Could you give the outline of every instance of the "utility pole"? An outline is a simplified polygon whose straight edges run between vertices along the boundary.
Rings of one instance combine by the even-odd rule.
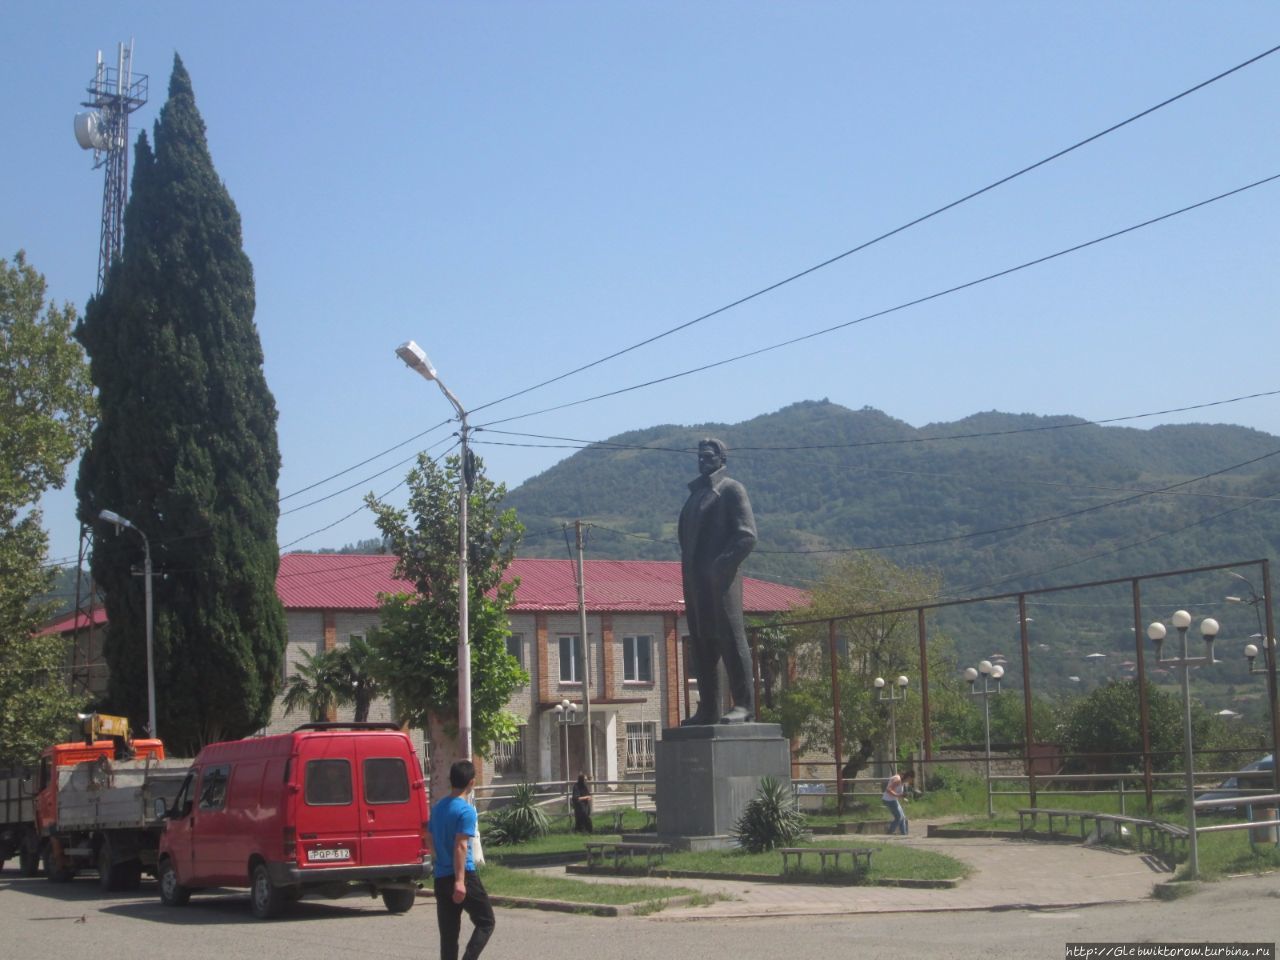
[[[592,728],[590,716],[591,675],[591,649],[588,635],[585,597],[584,546],[583,525],[580,519],[575,521],[577,556],[576,580],[578,603],[580,635],[582,640],[583,658],[583,699],[585,734],[585,748],[587,756],[587,775],[593,783],[595,775]]]

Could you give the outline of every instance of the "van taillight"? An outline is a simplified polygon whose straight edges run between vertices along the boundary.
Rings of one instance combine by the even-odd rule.
[[[285,860],[296,860],[296,832],[294,827],[285,827],[283,830],[283,855]]]
[[[422,851],[425,853],[428,849],[429,826],[429,822],[424,821],[422,824],[421,835],[420,839]]]

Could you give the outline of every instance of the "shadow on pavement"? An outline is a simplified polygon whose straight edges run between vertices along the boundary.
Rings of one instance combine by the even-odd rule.
[[[246,924],[302,922],[325,918],[383,917],[388,914],[381,901],[353,894],[343,901],[303,900],[289,905],[277,919],[261,922],[251,914],[247,891],[225,889],[211,890],[194,894],[189,904],[182,907],[168,907],[161,903],[155,881],[144,881],[139,891],[107,893],[100,889],[96,876],[86,876],[67,883],[55,884],[43,877],[25,878],[13,874],[0,877],[0,895],[39,898],[49,902],[50,914],[28,918],[34,921],[90,922],[95,914],[101,913],[171,925]]]

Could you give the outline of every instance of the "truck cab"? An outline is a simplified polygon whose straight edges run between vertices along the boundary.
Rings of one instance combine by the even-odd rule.
[[[121,754],[119,738],[89,742],[75,742],[52,745],[42,752],[36,776],[35,793],[35,817],[37,833],[46,835],[57,827],[57,792],[59,780],[57,773],[60,768],[74,767],[81,763],[97,761],[101,758],[118,759]],[[131,740],[132,755],[137,759],[164,760],[165,753],[162,741],[155,739]]]

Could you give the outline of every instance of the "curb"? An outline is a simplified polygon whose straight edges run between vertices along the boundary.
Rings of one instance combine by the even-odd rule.
[[[607,875],[613,876],[667,879],[697,879],[774,884],[791,886],[798,885],[863,887],[887,887],[929,889],[955,889],[963,878],[933,880],[909,878],[886,878],[869,883],[851,882],[840,877],[824,879],[815,874],[813,880],[804,877],[757,874],[736,874],[654,868],[643,874],[616,873]],[[584,866],[572,865],[565,868],[567,873],[588,876],[603,876],[600,872],[591,870]]]
[[[1018,911],[1041,912],[1081,909],[1100,906],[1110,906],[1120,903],[1147,903],[1150,898],[1125,900],[1100,900],[1052,903],[1015,903],[972,906],[918,907],[913,908],[889,907],[882,909],[857,909],[814,911],[793,911],[772,913],[758,912],[746,913],[693,915],[665,918],[675,922],[688,922],[696,920],[719,921],[737,919],[785,919],[886,914],[917,914],[990,912],[994,913]]]
[[[663,908],[690,906],[695,899],[695,895],[685,895],[670,897],[656,897],[652,900],[620,905],[601,904],[490,895],[492,905],[511,908],[525,908],[553,912],[572,913],[603,917],[621,917],[654,912],[652,904],[661,903]]]

